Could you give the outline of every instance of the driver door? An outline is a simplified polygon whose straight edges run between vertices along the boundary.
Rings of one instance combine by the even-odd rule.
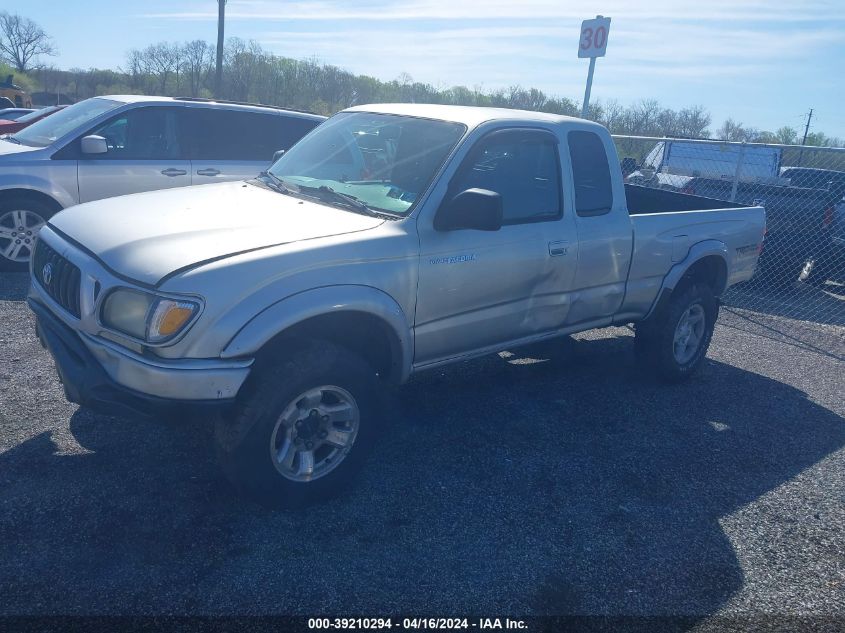
[[[98,135],[106,138],[108,149],[106,154],[88,155],[80,154],[78,165],[78,179],[80,202],[84,202],[133,193],[191,185],[190,162],[183,151],[179,126],[178,109],[169,107],[142,107],[123,112],[85,135]]]
[[[493,132],[479,140],[466,156],[450,184],[446,199],[465,189],[478,188],[500,193],[503,204],[503,226],[497,231],[466,230],[438,231],[428,224],[420,226],[421,249],[415,329],[415,365],[420,367],[562,327],[566,319],[577,260],[577,240],[568,218],[564,219],[560,164],[556,137],[548,131],[536,129],[507,129]]]

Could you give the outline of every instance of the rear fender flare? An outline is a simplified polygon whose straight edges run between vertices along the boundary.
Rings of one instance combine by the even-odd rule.
[[[645,318],[647,319],[655,313],[661,305],[665,303],[677,285],[693,265],[707,257],[716,256],[723,260],[727,269],[729,265],[729,256],[726,244],[718,240],[707,240],[697,243],[691,247],[685,259],[673,266],[664,278],[663,282],[655,300]],[[719,295],[720,289],[713,290]]]

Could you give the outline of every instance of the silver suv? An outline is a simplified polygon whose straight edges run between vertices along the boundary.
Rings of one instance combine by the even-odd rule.
[[[0,140],[0,271],[26,270],[38,231],[53,214],[68,206],[124,194],[253,177],[270,164],[277,150],[286,150],[326,117],[269,107],[185,98],[130,96],[98,97],[82,101]]]

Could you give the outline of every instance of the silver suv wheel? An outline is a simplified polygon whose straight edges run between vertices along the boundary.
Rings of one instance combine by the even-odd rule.
[[[307,391],[294,398],[285,408],[277,420],[271,437],[270,452],[274,465],[281,475],[292,481],[305,482],[316,480],[328,474],[342,462],[351,449],[358,433],[360,414],[356,401],[349,391],[333,385],[325,385]]]
[[[0,256],[7,260],[18,263],[24,263],[28,262],[33,252],[36,236],[46,222],[40,215],[32,211],[24,209],[13,209],[0,214]]]

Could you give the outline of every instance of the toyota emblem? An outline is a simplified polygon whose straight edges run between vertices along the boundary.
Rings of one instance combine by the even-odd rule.
[[[53,268],[51,264],[47,262],[42,269],[42,279],[45,285],[49,286],[52,280]]]

